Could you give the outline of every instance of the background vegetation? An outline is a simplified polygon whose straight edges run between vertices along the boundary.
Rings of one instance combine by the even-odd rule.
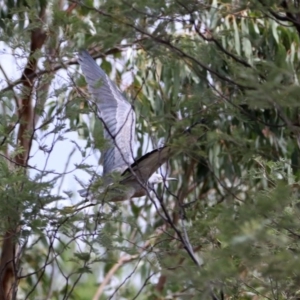
[[[0,228],[2,245],[0,269],[0,299],[300,299],[299,277],[300,229],[299,184],[300,169],[299,66],[300,4],[297,0],[255,0],[201,1],[189,0],[151,1],[141,0],[53,1],[12,0],[1,3],[0,110]],[[79,198],[77,191],[95,172],[99,174],[99,154],[103,148],[102,126],[88,107],[86,85],[78,65],[76,52],[81,48],[87,48],[102,67],[125,92],[134,105],[137,115],[137,157],[158,145],[162,139],[174,148],[176,153],[162,171],[178,178],[178,182],[157,189],[150,197],[117,203],[85,203]],[[181,134],[187,127],[190,134]],[[63,166],[63,171],[57,169],[57,165]]]

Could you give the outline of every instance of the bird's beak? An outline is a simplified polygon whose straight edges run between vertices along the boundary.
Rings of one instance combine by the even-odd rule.
[[[164,180],[169,181],[176,181],[179,179],[175,178],[168,177]]]

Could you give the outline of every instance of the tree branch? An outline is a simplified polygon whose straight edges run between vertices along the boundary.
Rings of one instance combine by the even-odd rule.
[[[18,148],[22,149],[15,158],[15,163],[23,166],[27,164],[28,159],[31,146],[34,123],[32,101],[32,92],[34,85],[33,79],[34,81],[37,65],[37,60],[33,55],[35,51],[41,49],[47,37],[42,28],[42,24],[45,20],[46,16],[46,6],[41,7],[41,8],[38,20],[41,24],[40,27],[33,29],[31,33],[31,40],[30,55],[26,66],[19,82],[23,84],[23,93],[21,103],[19,103],[18,113],[20,122],[20,125],[17,137]],[[12,223],[8,216],[8,227],[3,241],[0,265],[0,299],[11,300],[16,291],[17,285],[16,252],[17,238],[20,228],[17,224]]]

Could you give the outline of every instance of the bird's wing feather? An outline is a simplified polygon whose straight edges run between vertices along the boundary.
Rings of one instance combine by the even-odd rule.
[[[171,150],[169,146],[165,146],[154,150],[148,153],[137,160],[127,169],[123,172],[122,177],[123,178],[121,182],[122,183],[133,180],[138,176],[142,183],[146,183],[153,173],[163,164],[168,160],[171,154]]]
[[[123,172],[126,168],[134,162],[133,153],[135,126],[135,113],[131,104],[129,103],[116,86],[109,78],[106,74],[96,63],[87,51],[81,51],[79,55],[79,62],[83,73],[88,84],[89,90],[95,100],[91,102],[96,103],[98,117],[103,121],[105,129],[104,137],[111,142],[111,146],[104,153],[104,175],[113,171]]]

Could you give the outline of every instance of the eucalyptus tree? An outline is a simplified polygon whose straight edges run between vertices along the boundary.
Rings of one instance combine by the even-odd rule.
[[[144,1],[84,1],[9,1],[1,7],[1,121],[0,211],[2,246],[0,270],[1,278],[0,298],[93,299],[185,299],[258,298],[295,299],[298,294],[299,211],[298,206],[299,146],[299,14],[298,1]],[[176,151],[176,156],[160,170],[161,174],[178,178],[178,182],[159,187],[144,198],[115,203],[81,201],[76,189],[95,178],[95,190],[103,188],[101,173],[101,155],[109,147],[103,136],[103,125],[88,105],[89,95],[86,91],[86,83],[78,65],[77,51],[87,48],[104,71],[132,100],[137,118],[137,156],[159,146],[162,139]]]

